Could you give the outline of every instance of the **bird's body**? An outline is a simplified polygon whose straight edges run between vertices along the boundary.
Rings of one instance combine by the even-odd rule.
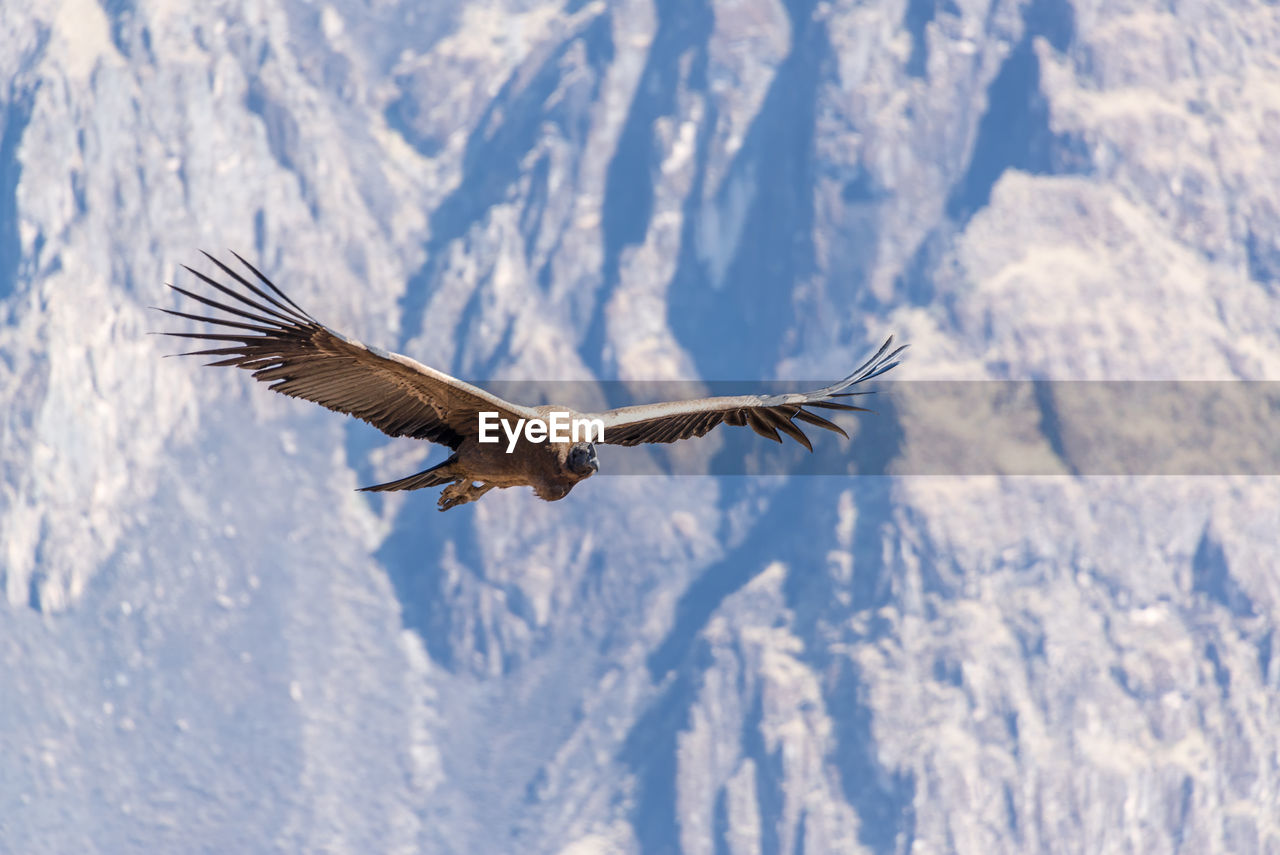
[[[555,501],[565,497],[576,484],[599,470],[594,443],[576,443],[530,442],[521,435],[511,444],[504,438],[499,442],[482,443],[477,436],[463,436],[453,455],[437,466],[403,479],[361,489],[368,491],[406,490],[447,484],[441,495],[440,504],[442,510],[477,500],[491,489],[530,486],[540,499]],[[566,412],[556,407],[540,407],[536,410],[546,419],[552,411]]]
[[[439,504],[441,511],[476,500],[493,488],[528,486],[543,500],[556,501],[567,495],[576,484],[598,471],[595,443],[630,445],[701,437],[719,424],[744,425],[777,442],[783,433],[812,450],[811,444],[794,419],[848,436],[842,429],[811,410],[864,410],[834,399],[866,393],[848,389],[892,369],[903,347],[891,351],[892,337],[864,365],[840,382],[814,392],[767,396],[714,397],[620,408],[599,413],[581,413],[559,406],[529,407],[509,402],[407,357],[375,348],[333,331],[307,314],[242,257],[236,256],[262,287],[205,253],[235,284],[221,283],[190,268],[185,268],[206,284],[235,301],[232,305],[171,285],[178,293],[237,318],[205,317],[163,308],[169,315],[219,325],[221,332],[166,334],[223,344],[191,354],[222,357],[209,364],[241,367],[282,394],[303,398],[364,420],[391,436],[407,436],[442,444],[453,450],[452,457],[428,470],[394,481],[361,489],[368,491],[408,490],[444,485]],[[575,425],[573,434],[556,432],[557,421]],[[577,421],[585,427],[585,434],[577,434]]]

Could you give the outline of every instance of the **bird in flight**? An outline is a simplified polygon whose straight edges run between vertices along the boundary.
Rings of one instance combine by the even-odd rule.
[[[906,345],[893,349],[891,336],[870,358],[843,380],[812,392],[714,397],[624,407],[597,413],[579,413],[566,407],[517,405],[407,357],[354,340],[322,324],[295,303],[244,258],[233,252],[245,271],[239,272],[208,253],[203,254],[227,277],[221,282],[184,264],[184,268],[229,302],[169,284],[179,294],[238,319],[161,309],[169,315],[215,325],[218,332],[168,332],[163,334],[215,343],[214,347],[181,354],[218,357],[208,365],[241,367],[275,391],[357,417],[393,437],[405,436],[445,445],[454,453],[440,464],[396,481],[360,488],[364,491],[398,491],[445,485],[437,504],[442,511],[477,500],[494,487],[529,486],[544,501],[562,500],[576,484],[598,471],[595,443],[629,446],[701,437],[720,424],[746,427],[781,444],[781,433],[813,451],[811,443],[796,420],[849,437],[842,428],[812,410],[868,411],[839,399],[867,393],[849,389],[893,369]]]

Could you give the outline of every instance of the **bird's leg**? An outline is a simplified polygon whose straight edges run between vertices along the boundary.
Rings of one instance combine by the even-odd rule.
[[[496,485],[481,482],[477,483],[467,478],[450,484],[442,491],[438,503],[439,511],[448,510],[459,505],[469,503],[477,500]]]
[[[452,483],[445,487],[438,500],[438,507],[440,511],[446,511],[458,505],[472,501],[467,494],[467,487],[470,483],[459,480]]]
[[[492,489],[496,485],[483,482],[473,483],[471,489],[471,500],[474,501],[480,498]]]

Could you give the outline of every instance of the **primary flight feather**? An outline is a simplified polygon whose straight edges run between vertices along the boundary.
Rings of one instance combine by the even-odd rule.
[[[598,424],[603,431],[594,441],[624,446],[670,442],[704,435],[720,424],[744,426],[780,443],[783,433],[812,451],[812,444],[796,421],[830,430],[847,438],[845,431],[813,410],[867,411],[838,399],[866,393],[849,389],[895,368],[905,346],[892,349],[892,336],[863,365],[839,382],[812,392],[764,396],[751,395],[707,398],[632,406],[585,414],[554,406],[531,407],[514,404],[407,357],[366,345],[326,327],[291,300],[252,264],[233,252],[246,272],[242,274],[208,253],[203,254],[227,277],[224,282],[184,265],[190,273],[216,293],[213,297],[173,285],[168,286],[188,298],[232,317],[207,316],[167,309],[160,310],[177,317],[215,325],[219,332],[171,332],[167,335],[215,343],[213,347],[182,354],[219,357],[208,365],[243,367],[278,392],[360,418],[393,437],[407,436],[445,445],[455,452],[441,464],[402,479],[361,489],[368,491],[407,490],[446,485],[438,502],[441,511],[476,500],[495,487],[531,486],[539,497],[552,502],[566,496],[573,486],[599,470],[593,441],[540,442],[524,437],[506,443],[481,440],[481,413],[509,423],[546,423],[555,413]]]

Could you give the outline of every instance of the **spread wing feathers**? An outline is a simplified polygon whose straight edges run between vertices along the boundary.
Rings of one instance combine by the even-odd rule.
[[[852,387],[885,373],[900,363],[898,359],[906,345],[891,350],[893,339],[891,335],[878,351],[846,378],[830,386],[810,392],[765,396],[754,395],[706,398],[618,408],[593,416],[604,421],[603,443],[630,446],[645,443],[666,443],[704,435],[720,424],[751,427],[756,433],[781,443],[781,434],[787,435],[811,451],[813,446],[796,421],[833,431],[847,438],[845,431],[810,408],[843,411],[869,411],[864,408],[833,399],[869,394],[869,391],[847,391]]]
[[[220,282],[187,266],[189,273],[230,300],[225,302],[172,285],[172,289],[199,303],[243,320],[160,309],[173,316],[215,325],[219,333],[169,332],[165,335],[223,344],[184,354],[221,357],[208,365],[240,367],[281,394],[313,401],[329,409],[358,417],[392,436],[407,436],[436,442],[457,449],[465,436],[477,434],[479,411],[495,411],[508,420],[537,417],[534,410],[511,403],[404,356],[374,348],[327,328],[298,306],[244,258],[232,253],[260,284],[262,288],[209,254],[203,253],[230,281]]]

